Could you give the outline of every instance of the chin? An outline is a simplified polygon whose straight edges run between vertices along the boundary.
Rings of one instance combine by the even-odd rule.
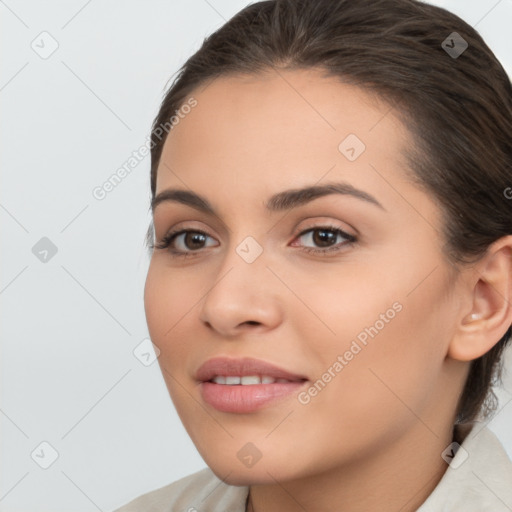
[[[275,480],[282,481],[289,480],[297,476],[290,473],[290,465],[269,458],[264,462],[263,457],[251,467],[244,467],[244,464],[236,458],[232,463],[226,458],[226,452],[219,454],[219,459],[203,458],[214,474],[228,485],[243,486],[261,484],[275,484]]]

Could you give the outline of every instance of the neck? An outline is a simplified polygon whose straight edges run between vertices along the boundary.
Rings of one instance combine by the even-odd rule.
[[[302,512],[306,510],[314,510],[318,512],[329,512],[333,510],[356,512],[415,512],[428,497],[440,481],[448,466],[440,455],[453,439],[453,428],[449,427],[441,434],[432,431],[419,421],[415,428],[392,443],[388,443],[370,457],[341,467],[330,468],[321,474],[305,476],[293,481],[283,481],[251,486],[247,504],[247,512]]]

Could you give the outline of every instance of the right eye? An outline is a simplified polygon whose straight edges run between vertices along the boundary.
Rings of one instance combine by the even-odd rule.
[[[198,252],[198,249],[204,248],[204,243],[206,238],[212,238],[204,231],[196,229],[180,229],[182,230],[171,231],[164,236],[160,242],[153,246],[153,248],[160,249],[168,249],[173,256],[182,256],[186,257],[193,254],[190,253]],[[180,240],[181,236],[182,249],[176,249],[175,245],[175,241]]]

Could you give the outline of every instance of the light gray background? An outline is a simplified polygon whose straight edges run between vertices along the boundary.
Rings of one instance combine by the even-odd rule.
[[[148,259],[143,243],[149,220],[149,155],[103,200],[94,199],[92,189],[101,185],[145,143],[169,78],[208,35],[249,2],[240,0],[126,1],[4,1],[0,2],[3,57],[0,87],[2,104],[1,135],[4,142],[0,155],[3,182],[0,191],[0,219],[4,240],[0,281],[2,353],[0,510],[12,512],[109,511],[139,495],[206,467],[181,424],[167,392],[157,363],[145,367],[132,352],[148,336],[142,298]],[[512,0],[456,0],[432,2],[450,9],[477,28],[507,70],[512,73]],[[501,411],[490,424],[512,458],[512,377],[505,374],[505,389],[498,390]],[[43,237],[49,238],[59,251],[45,263],[36,258],[31,248]],[[58,42],[58,49],[45,60],[31,48],[31,43],[48,52],[53,42],[45,32]],[[47,470],[40,467],[52,455],[43,440],[55,448],[59,457]],[[512,368],[509,352],[506,367]]]

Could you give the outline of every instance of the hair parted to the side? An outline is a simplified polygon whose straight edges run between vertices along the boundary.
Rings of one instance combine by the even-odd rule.
[[[478,33],[459,17],[442,8],[413,0],[270,0],[250,4],[203,41],[203,45],[179,70],[167,92],[152,126],[151,141],[151,195],[155,196],[157,170],[165,139],[157,128],[166,123],[197,88],[218,77],[233,74],[256,74],[270,70],[318,68],[346,83],[356,85],[386,101],[414,137],[414,147],[404,148],[413,181],[431,195],[442,211],[446,259],[456,267],[477,260],[495,240],[512,233],[512,200],[503,192],[512,186],[512,88],[510,79],[500,63]],[[478,417],[488,418],[496,408],[496,398],[491,386],[501,381],[501,353],[512,336],[511,326],[502,338],[489,352],[472,362],[466,384],[459,400],[455,423],[471,422]],[[440,45],[454,31],[468,43],[468,48],[455,59]],[[155,235],[152,224],[146,239],[149,246]]]

